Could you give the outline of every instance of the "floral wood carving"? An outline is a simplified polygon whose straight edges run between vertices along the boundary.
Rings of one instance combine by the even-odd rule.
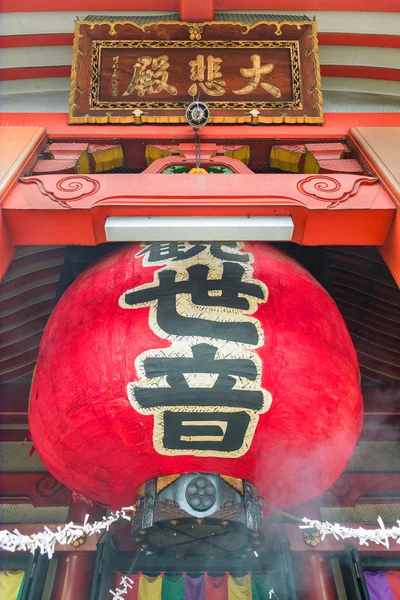
[[[68,203],[79,200],[85,197],[95,194],[100,188],[99,182],[84,175],[79,176],[75,175],[71,175],[57,181],[54,191],[47,189],[42,179],[35,177],[29,177],[23,178],[19,181],[24,184],[29,184],[33,183],[37,185],[41,193],[60,205],[65,208],[71,208]]]
[[[35,487],[37,492],[43,499],[50,498],[59,492],[64,486],[52,476],[45,476],[37,482]]]
[[[84,544],[86,540],[86,535],[84,532],[81,537],[73,539],[70,543],[73,547],[78,547]]]
[[[329,202],[328,209],[333,208],[344,202],[349,198],[357,193],[361,185],[374,185],[379,179],[371,177],[360,177],[353,182],[351,189],[344,189],[344,186],[335,178],[325,175],[312,175],[298,182],[297,187],[298,191],[305,195],[324,202]]]
[[[304,539],[305,543],[313,547],[317,546],[322,540],[321,534],[317,531],[309,531],[307,532],[303,532]]]
[[[335,505],[340,506],[345,506],[349,505],[348,500],[351,495],[353,491],[353,486],[350,479],[344,474],[335,481],[334,483],[324,494],[325,497],[330,499]],[[352,503],[349,504],[352,505]]]

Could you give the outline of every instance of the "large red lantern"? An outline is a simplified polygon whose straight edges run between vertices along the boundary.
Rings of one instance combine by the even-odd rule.
[[[362,423],[362,407],[356,354],[342,318],[330,295],[302,267],[282,253],[262,243],[203,243],[139,244],[120,250],[88,269],[69,288],[56,307],[44,333],[31,394],[30,426],[36,450],[51,473],[66,485],[111,508],[132,504],[138,486],[153,477],[192,472],[217,473],[251,481],[269,504],[282,508],[301,503],[327,489],[343,471],[356,443]]]

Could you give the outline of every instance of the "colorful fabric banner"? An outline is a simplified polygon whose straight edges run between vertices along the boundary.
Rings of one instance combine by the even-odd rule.
[[[206,600],[206,584],[204,575],[194,578],[188,575],[187,574],[185,581],[185,591],[184,589],[185,596],[185,600]]]
[[[252,596],[251,581],[249,575],[247,575],[240,577],[236,577],[228,576],[228,600],[252,600]]]
[[[206,576],[206,600],[229,600],[228,593],[228,573],[223,576],[219,577]]]
[[[134,582],[132,588],[128,589],[128,590],[125,596],[125,600],[138,600],[138,593],[140,574],[132,574],[128,577]],[[116,578],[116,588],[119,588],[121,585],[121,581],[125,575],[119,571]]]
[[[0,572],[0,596],[1,600],[17,600],[21,587],[25,572],[21,570],[22,571],[13,571],[5,570]]]
[[[388,581],[389,584],[393,594],[394,600],[400,600],[400,571],[388,571],[386,573]]]
[[[26,578],[26,572],[24,572],[24,575],[22,581],[20,585],[19,594],[18,592],[17,600],[21,600],[23,591],[24,589],[24,585]]]
[[[162,576],[150,577],[142,574],[139,580],[138,593],[138,600],[161,600]]]
[[[240,577],[233,577],[228,574],[216,577],[205,574],[195,578],[185,574],[173,576],[160,574],[159,576],[152,577],[139,573],[128,576],[134,583],[124,596],[128,600],[269,600],[270,586],[265,577],[259,574],[247,575]],[[116,588],[120,588],[124,573],[118,572],[116,579]],[[399,596],[389,596],[388,598],[384,597],[383,600],[400,600]],[[9,600],[7,596],[0,595],[0,600]],[[371,597],[371,600],[381,600],[380,597]],[[11,600],[18,600],[15,596]]]
[[[165,575],[162,581],[162,593],[161,600],[185,600],[185,580],[182,575],[176,577]]]
[[[269,600],[269,594],[271,587],[267,581],[264,575],[258,574],[253,574],[251,577],[251,584],[252,600]]]
[[[364,575],[370,598],[370,600],[400,600],[400,572],[380,571],[364,571]]]

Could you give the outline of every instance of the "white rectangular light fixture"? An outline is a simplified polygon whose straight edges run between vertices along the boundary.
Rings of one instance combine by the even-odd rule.
[[[208,217],[201,216],[189,217],[107,217],[105,225],[106,241],[155,241],[159,242],[168,241],[268,241],[291,241],[294,227],[291,216],[246,216]]]

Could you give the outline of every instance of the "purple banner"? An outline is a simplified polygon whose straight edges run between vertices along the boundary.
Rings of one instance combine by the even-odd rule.
[[[206,600],[206,581],[204,575],[200,577],[194,578],[187,575],[185,581],[185,600]]]
[[[394,597],[390,587],[385,573],[380,571],[364,571],[364,575],[368,590],[370,598],[370,600],[394,600]]]

